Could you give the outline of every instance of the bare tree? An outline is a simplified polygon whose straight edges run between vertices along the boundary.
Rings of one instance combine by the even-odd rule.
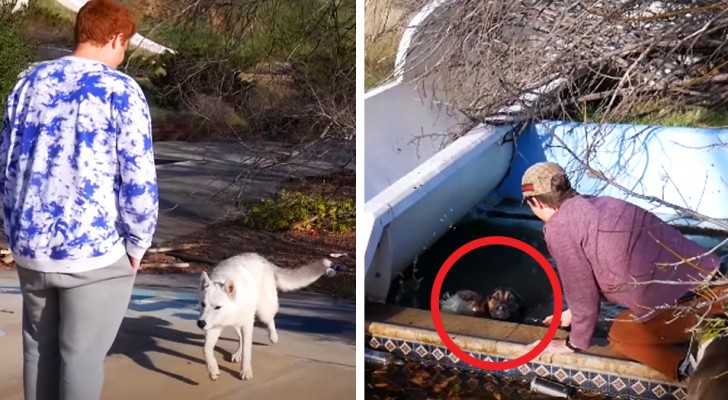
[[[409,60],[407,68],[414,69],[427,58],[428,69],[415,78],[421,81],[436,75],[451,105],[474,121],[520,121],[535,118],[583,119],[585,115],[604,121],[616,121],[693,105],[712,107],[724,106],[728,92],[728,50],[724,44],[728,28],[728,6],[717,0],[631,1],[576,2],[557,0],[478,1],[458,0],[444,4],[422,29],[426,31],[411,46],[438,50],[423,53],[420,59]]]
[[[355,105],[356,101],[355,48],[355,0],[184,0],[173,4],[162,24],[175,25],[176,43],[164,43],[178,52],[153,59],[156,66],[162,67],[163,73],[151,75],[159,96],[167,105],[192,113],[215,129],[224,130],[237,139],[251,155],[241,167],[241,174],[229,185],[238,185],[240,195],[248,178],[275,168],[286,168],[331,156],[327,153],[336,152],[343,165],[355,155]]]

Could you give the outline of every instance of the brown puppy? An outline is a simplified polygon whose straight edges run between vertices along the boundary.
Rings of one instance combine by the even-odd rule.
[[[491,318],[498,320],[514,322],[521,322],[523,318],[524,308],[522,301],[515,293],[512,289],[500,287],[494,290],[488,298],[487,305],[488,312]]]
[[[447,292],[440,302],[441,311],[454,314],[476,317],[488,317],[487,306],[487,300],[481,295],[471,290],[461,290],[450,296]]]
[[[505,321],[516,322],[521,322],[524,312],[524,308],[520,299],[511,288],[497,288],[486,298],[474,291],[470,290],[461,290],[452,295],[446,294],[440,302],[440,307],[443,312],[467,316],[488,318]]]
[[[728,337],[724,336],[719,336],[708,341],[700,346],[697,358],[698,360],[696,368],[688,380],[687,395],[687,400],[715,400],[728,398],[726,391],[728,387]]]

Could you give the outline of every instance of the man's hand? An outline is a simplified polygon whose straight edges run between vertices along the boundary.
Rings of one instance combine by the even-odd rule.
[[[566,340],[554,340],[544,349],[543,353],[562,354],[573,353],[573,350],[566,346]],[[541,341],[537,341],[530,344],[529,348],[535,347]]]
[[[131,263],[132,268],[134,271],[138,271],[140,268],[141,260],[128,255],[128,257]]]
[[[568,310],[563,311],[561,316],[560,327],[566,327],[570,326],[572,318],[572,314],[569,308]],[[553,319],[553,315],[551,315],[547,317],[542,321],[544,325],[550,325]]]

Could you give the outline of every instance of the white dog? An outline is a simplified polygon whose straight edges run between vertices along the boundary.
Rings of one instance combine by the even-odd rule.
[[[231,360],[233,362],[241,362],[240,378],[248,380],[253,378],[251,363],[252,351],[252,339],[255,317],[268,327],[270,341],[275,344],[279,340],[274,321],[279,308],[278,291],[293,291],[310,285],[323,275],[333,276],[335,271],[330,260],[322,259],[296,269],[279,268],[260,255],[253,253],[243,253],[220,262],[209,275],[202,271],[200,283],[200,315],[197,326],[205,331],[204,354],[210,378],[215,381],[220,374],[213,350],[224,327],[230,326],[234,328],[239,338],[239,345]]]

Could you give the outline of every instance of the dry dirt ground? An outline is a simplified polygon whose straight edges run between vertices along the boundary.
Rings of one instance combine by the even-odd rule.
[[[216,262],[242,252],[256,252],[266,257],[281,267],[288,268],[295,267],[335,253],[344,255],[331,260],[346,267],[345,271],[330,279],[320,279],[308,288],[303,290],[349,299],[355,298],[355,278],[356,236],[355,232],[341,234],[332,232],[318,231],[313,234],[309,231],[267,231],[247,229],[241,221],[237,220],[217,224],[167,243],[160,244],[156,249],[170,248],[175,250],[156,253],[148,253],[142,261],[144,266],[140,273],[145,274],[166,274],[170,273],[197,274],[204,270],[210,270]],[[292,179],[283,185],[282,189],[310,194],[323,191],[325,195],[338,199],[355,198],[355,176],[353,172],[345,172],[329,176],[303,179]],[[15,269],[15,264],[0,261],[0,269]]]
[[[242,252],[258,252],[281,267],[289,268],[298,266],[332,254],[338,254],[342,256],[332,259],[337,263],[345,266],[347,270],[332,279],[320,279],[307,290],[344,298],[355,298],[355,276],[356,232],[340,233],[321,231],[269,231],[248,229],[239,219],[210,226],[204,230],[166,244],[165,247],[173,248],[192,245],[197,247],[164,253],[151,254],[143,261],[148,264],[157,263],[171,263],[182,262],[190,265],[183,267],[146,267],[143,273],[198,273],[209,268],[216,262]],[[344,172],[328,176],[303,179],[292,179],[281,187],[282,189],[309,194],[320,192],[327,196],[338,200],[355,197],[355,176],[353,172]]]

